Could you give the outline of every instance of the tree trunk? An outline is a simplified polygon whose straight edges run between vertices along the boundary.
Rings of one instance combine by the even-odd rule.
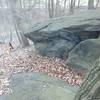
[[[74,13],[74,9],[76,0],[71,0],[70,5],[70,14],[73,14]]]
[[[54,17],[54,1],[52,0],[48,0],[48,5],[49,17],[52,18]]]
[[[89,0],[88,3],[88,9],[94,9],[94,0]]]
[[[97,0],[96,7],[97,8],[99,4],[100,0]]]
[[[19,0],[20,8],[24,8],[22,6],[22,2],[23,1]]]
[[[74,100],[100,100],[100,58],[95,64],[91,70],[90,71],[83,83],[80,88],[80,89],[77,94]]]
[[[80,1],[82,0],[78,0],[78,9],[80,6]]]
[[[26,8],[25,0],[23,0],[23,8]]]
[[[64,13],[66,10],[66,4],[67,0],[64,0]]]
[[[38,4],[39,2],[39,8],[40,10],[41,1],[39,0]]]
[[[48,4],[48,0],[45,0],[45,11],[47,14]]]
[[[52,15],[54,18],[54,0],[51,0],[51,7]]]
[[[50,4],[50,0],[48,0],[48,7],[49,17],[52,18],[51,9]]]
[[[17,1],[9,0],[9,4],[12,15],[12,18],[15,29],[17,35],[20,43],[22,47],[29,46],[29,43],[27,39],[23,34],[21,30],[21,26],[19,25],[20,21],[20,19],[17,14],[17,11],[18,9],[16,5]]]
[[[56,0],[55,12],[55,16],[59,15],[58,14],[58,12],[59,0]]]

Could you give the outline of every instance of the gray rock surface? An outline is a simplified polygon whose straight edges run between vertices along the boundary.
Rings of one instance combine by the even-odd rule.
[[[32,32],[37,30],[41,30],[41,28],[43,32],[43,30],[48,31],[52,31],[56,30],[56,31],[60,29],[66,28],[68,31],[70,28],[73,29],[71,28],[75,29],[70,31],[72,32],[73,31],[77,32],[78,31],[88,31],[86,32],[91,31],[91,32],[94,31],[92,32],[96,31],[100,31],[100,9],[95,9],[97,10],[87,10],[83,12],[84,11],[77,12],[72,15],[62,17],[58,18],[55,18],[43,21],[39,21],[37,22],[34,20],[32,24],[28,23],[23,24],[23,22],[19,24],[22,24],[20,25],[23,33],[27,33]]]
[[[69,32],[64,29],[60,29],[62,30],[47,32],[43,31],[39,31],[31,32],[25,35],[27,37],[34,42],[34,45],[36,49],[41,55],[45,56],[54,57],[65,58],[67,57],[70,50],[72,50],[72,48],[80,42],[80,38],[74,34]]]
[[[98,37],[100,33],[100,15],[99,10],[89,10],[85,12],[78,12],[72,15],[64,17],[58,18],[56,18],[39,22],[37,22],[28,27],[28,25],[21,25],[22,26],[21,30],[22,28],[23,33],[25,33],[25,37],[26,36],[34,42],[36,50],[41,54],[46,56],[55,57],[66,58],[68,55],[69,51],[73,49],[73,47],[81,41],[84,40],[89,39],[98,38]],[[79,39],[80,37],[80,41]]]
[[[90,39],[83,41],[76,46],[69,54],[69,56],[66,62],[66,63],[74,68],[79,69],[81,69],[85,71],[86,70],[90,69],[95,61],[95,60],[99,58],[100,54],[100,39],[99,38],[97,39]]]
[[[74,98],[77,91],[78,91],[79,87],[71,86],[67,84],[67,83],[60,79],[53,77],[51,77],[44,73],[37,73],[33,72],[35,73],[25,73],[13,75],[11,79],[11,85],[13,93],[11,95],[3,96],[0,97],[0,100],[73,100],[73,98]]]

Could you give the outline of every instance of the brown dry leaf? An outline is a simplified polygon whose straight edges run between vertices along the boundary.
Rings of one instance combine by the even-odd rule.
[[[3,85],[7,85],[8,87],[9,83],[8,76],[10,77],[11,74],[14,73],[31,72],[44,72],[48,73],[48,75],[60,78],[64,80],[70,84],[75,85],[80,85],[82,82],[84,78],[83,74],[78,72],[76,72],[72,70],[68,69],[68,66],[66,66],[65,61],[58,58],[55,58],[43,57],[39,55],[34,55],[33,51],[32,53],[32,48],[26,48],[28,49],[24,49],[18,50],[14,52],[9,55],[5,55],[0,58],[0,65],[4,66],[3,67],[3,68],[0,73],[4,74],[4,76],[7,76],[4,80],[0,79],[0,84],[2,88],[3,88]],[[11,91],[11,89],[5,88],[5,89],[0,89],[0,94],[2,94],[3,93],[5,94],[9,92],[7,91],[4,93],[4,90],[10,90],[9,91],[10,93]]]

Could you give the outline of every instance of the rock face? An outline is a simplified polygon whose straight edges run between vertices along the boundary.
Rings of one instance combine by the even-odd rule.
[[[89,39],[82,42],[77,45],[69,54],[68,60],[66,61],[68,65],[69,65],[77,69],[81,69],[86,70],[90,69],[94,62],[100,55],[100,39],[99,38],[97,39]]]
[[[41,55],[45,56],[54,57],[65,58],[69,55],[68,54],[72,49],[72,48],[80,42],[80,38],[76,35],[67,31],[64,29],[61,30],[48,32],[42,31],[37,31],[29,33],[25,35],[27,37],[34,42],[35,47],[36,49]]]
[[[77,91],[78,91],[79,87],[76,87],[68,85],[67,83],[62,80],[61,80],[57,78],[51,77],[44,73],[25,73],[21,74],[17,74],[12,76],[11,81],[11,87],[13,92],[12,95],[9,95],[0,97],[0,100],[73,100]]]

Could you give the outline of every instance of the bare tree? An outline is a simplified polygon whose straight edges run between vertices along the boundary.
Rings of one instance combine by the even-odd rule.
[[[76,0],[71,0],[70,3],[70,10],[69,8],[70,14],[73,14],[75,5]]]
[[[29,43],[27,39],[23,34],[21,30],[20,22],[20,18],[17,16],[19,16],[17,12],[18,8],[16,7],[20,5],[17,5],[17,0],[9,0],[8,4],[9,2],[10,11],[11,9],[12,18],[15,29],[17,35],[20,43],[22,47],[29,46]]]
[[[64,0],[64,13],[66,10],[66,4],[67,0]]]
[[[19,0],[20,7],[22,8],[22,0]]]
[[[52,18],[51,7],[51,0],[48,0],[48,7],[49,17]]]
[[[51,6],[52,16],[54,16],[54,0],[51,0]]]
[[[48,0],[45,0],[45,10],[47,14],[48,4]]]
[[[97,0],[96,7],[97,8],[99,4],[100,0]]]
[[[94,0],[88,0],[88,9],[94,9]]]
[[[54,0],[48,0],[48,5],[49,17],[52,18],[54,17]]]
[[[80,1],[82,0],[78,0],[78,6],[77,6],[79,9],[80,5]]]
[[[55,16],[57,17],[59,15],[60,9],[60,4],[59,6],[60,1],[58,0],[56,0],[55,11]]]

